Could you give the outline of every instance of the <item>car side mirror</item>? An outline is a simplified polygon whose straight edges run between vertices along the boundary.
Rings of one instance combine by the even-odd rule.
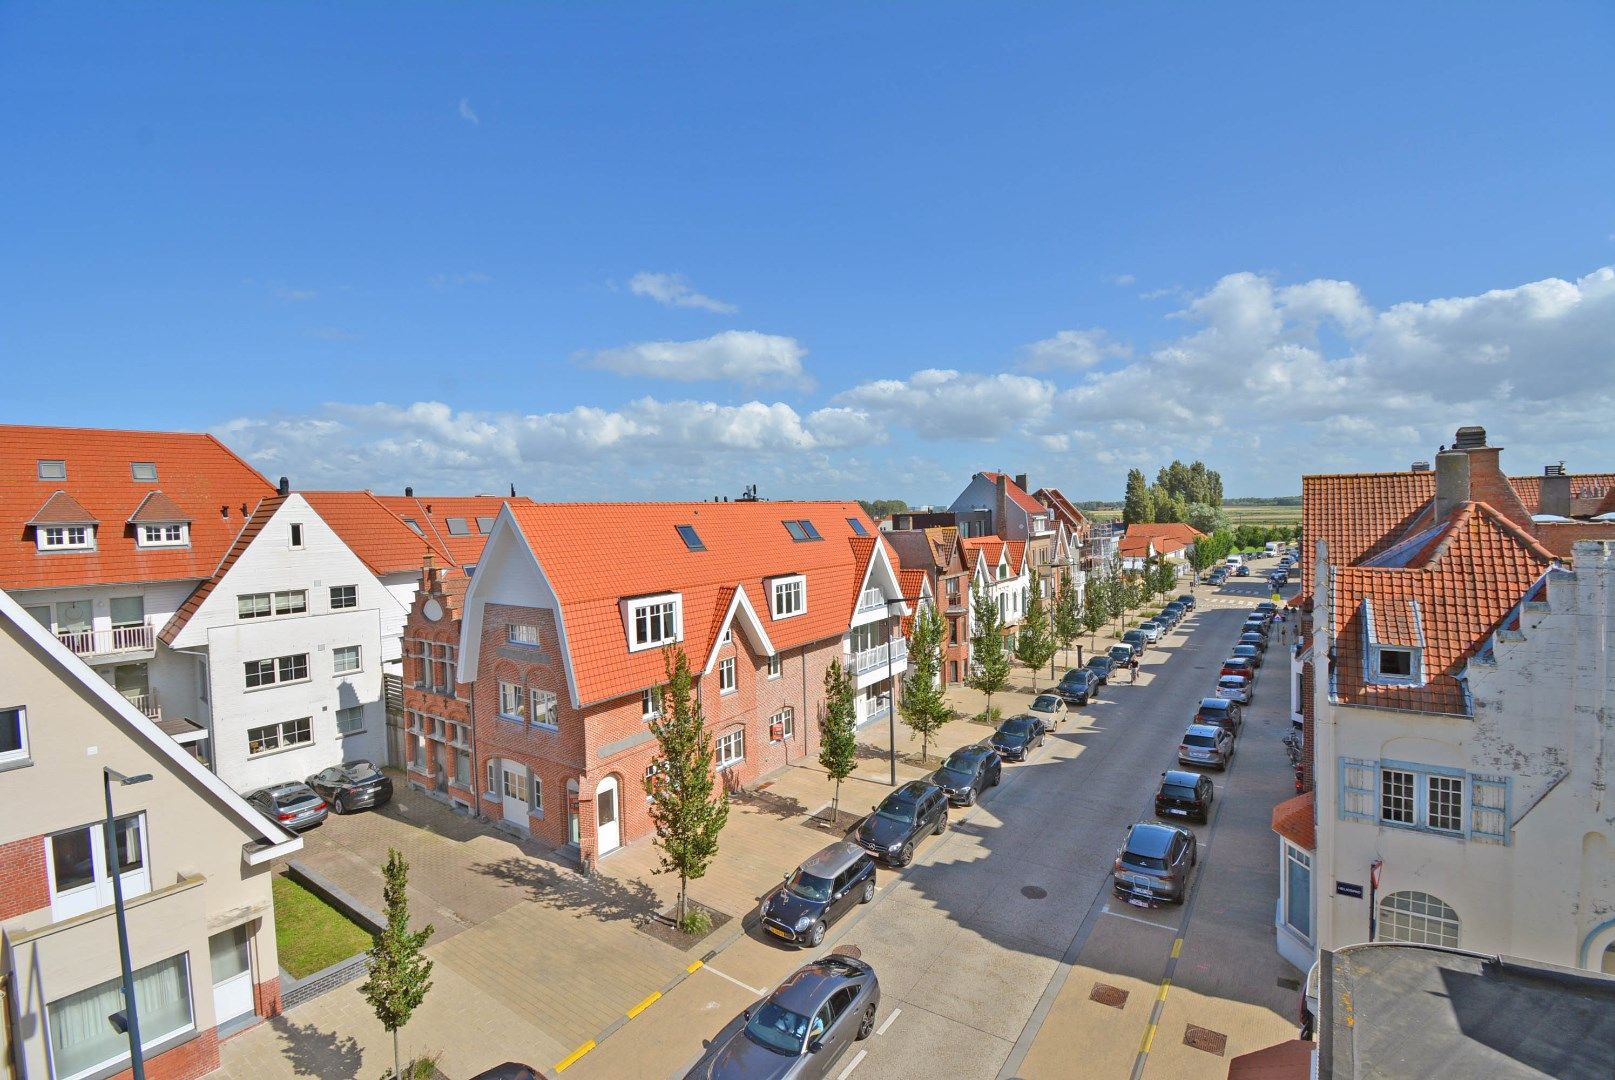
[[[816,1054],[821,1050],[823,1045],[822,1040],[818,1039],[814,1039],[807,1045],[807,1052],[811,1054]]]

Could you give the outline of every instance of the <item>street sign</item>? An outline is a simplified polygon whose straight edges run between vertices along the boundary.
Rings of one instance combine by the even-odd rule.
[[[1273,602],[1277,603],[1281,602],[1282,598],[1280,592],[1275,591],[1271,594],[1270,598]]]
[[[1336,881],[1336,891],[1338,895],[1356,898],[1362,898],[1364,894],[1364,890],[1363,885],[1340,881]]]

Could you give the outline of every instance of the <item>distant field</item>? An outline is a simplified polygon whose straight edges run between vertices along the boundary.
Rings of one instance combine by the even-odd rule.
[[[1227,515],[1231,525],[1291,526],[1301,522],[1301,507],[1263,503],[1250,505],[1224,506],[1223,510]],[[1105,522],[1119,521],[1122,514],[1121,507],[1112,509],[1086,510],[1082,512],[1096,521]]]

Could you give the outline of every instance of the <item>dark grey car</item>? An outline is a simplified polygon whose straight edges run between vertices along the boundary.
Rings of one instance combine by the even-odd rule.
[[[329,811],[327,802],[307,784],[300,782],[286,782],[251,792],[246,798],[256,809],[284,828],[299,831],[317,826],[325,820]]]
[[[786,874],[784,881],[762,897],[759,915],[762,927],[775,936],[795,944],[816,947],[823,941],[827,928],[857,904],[872,902],[876,891],[875,864],[869,853],[854,843],[843,841],[831,845],[816,853],[795,870]]]
[[[1153,906],[1161,902],[1181,903],[1186,897],[1190,877],[1197,863],[1197,839],[1190,830],[1178,826],[1155,823],[1139,823],[1128,828],[1126,838],[1114,861],[1113,890],[1115,896],[1137,906]]]
[[[1002,762],[998,754],[990,745],[976,744],[955,750],[931,778],[955,805],[972,805],[987,788],[996,786],[1001,782]]]
[[[948,824],[948,799],[936,784],[917,780],[909,782],[886,796],[860,824],[855,835],[857,844],[892,866],[903,867],[911,861],[919,840],[928,834],[944,832]]]
[[[393,782],[369,760],[353,760],[326,769],[307,780],[308,785],[331,804],[331,811],[339,815],[357,809],[378,807],[390,801],[393,793]]]
[[[700,1061],[686,1075],[686,1080],[800,1080],[830,1076],[848,1047],[872,1034],[879,1007],[880,987],[872,966],[842,954],[830,954],[799,969],[766,998],[736,1017],[712,1040]]]
[[[1044,742],[1045,728],[1037,718],[1029,715],[1023,715],[1007,718],[989,740],[989,744],[1007,761],[1025,761],[1033,748],[1041,746]]]

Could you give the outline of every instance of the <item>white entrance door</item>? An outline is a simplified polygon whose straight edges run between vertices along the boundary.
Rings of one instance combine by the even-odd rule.
[[[246,926],[240,926],[211,937],[209,942],[212,973],[216,1023],[220,1025],[254,1012],[253,988],[247,930]]]
[[[614,777],[605,777],[598,786],[596,797],[597,823],[597,855],[602,855],[620,846],[620,835],[618,793],[618,783]]]
[[[504,819],[508,822],[528,827],[528,787],[525,766],[502,763],[502,798]]]

